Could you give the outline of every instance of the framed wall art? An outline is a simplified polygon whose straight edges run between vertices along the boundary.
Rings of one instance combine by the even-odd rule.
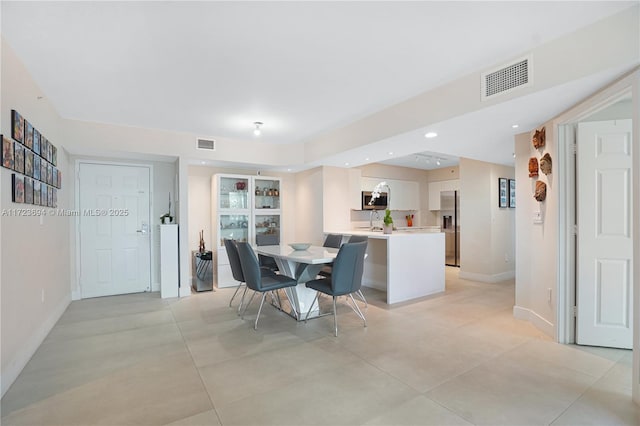
[[[41,180],[41,157],[37,155],[34,155],[33,168],[33,178],[37,180]]]
[[[14,170],[19,173],[24,174],[24,159],[25,149],[23,145],[18,142],[14,142]]]
[[[14,142],[9,138],[4,136],[0,136],[2,140],[2,148],[1,152],[2,156],[2,166],[9,169],[14,170]]]
[[[43,159],[41,159],[40,166],[40,181],[46,183],[47,169],[47,164],[45,160]]]
[[[33,149],[33,131],[34,129],[31,123],[30,123],[26,120],[24,120],[24,146],[30,149]]]
[[[48,192],[47,189],[47,185],[43,183],[42,182],[40,186],[41,196],[40,205],[46,207],[47,205],[47,196]]]
[[[27,204],[33,204],[33,179],[32,179],[28,177],[24,177],[24,202]]]
[[[514,179],[510,179],[508,180],[509,186],[509,208],[515,208],[516,206],[515,193],[516,183]]]
[[[23,177],[12,173],[12,202],[17,203],[24,203],[24,181]]]
[[[41,186],[40,188],[41,183],[37,181],[34,180],[33,187],[33,204],[38,206],[41,205]]]
[[[33,135],[33,148],[32,148],[35,154],[40,155],[40,142],[41,138],[40,134],[38,130],[34,128]]]
[[[499,178],[498,180],[499,192],[499,205],[498,203],[499,208],[507,208],[508,206],[508,182],[507,178]]]
[[[34,154],[31,150],[25,149],[25,167],[25,171],[24,173],[26,176],[33,177],[34,173],[33,169],[34,163]]]
[[[11,111],[12,117],[12,138],[19,142],[24,142],[24,119],[17,111],[13,110]]]

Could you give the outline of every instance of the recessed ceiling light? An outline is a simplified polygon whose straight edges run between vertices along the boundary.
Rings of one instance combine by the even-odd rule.
[[[290,171],[293,169],[289,168],[287,170],[288,172],[292,172]]]
[[[253,132],[255,136],[260,136],[261,132],[261,127],[263,124],[262,122],[256,121],[254,124],[255,128]]]
[[[435,132],[427,132],[425,135],[426,138],[434,138],[438,136],[439,135]]]
[[[345,166],[349,166],[349,163],[347,162],[345,162]]]
[[[393,152],[389,151],[391,152],[388,152],[388,155],[393,155]]]
[[[512,155],[513,155],[513,158],[517,158],[516,157],[515,151]]]
[[[518,128],[520,126],[517,124],[513,124],[511,127],[514,129]]]
[[[437,158],[436,163],[438,166],[442,164],[441,163],[440,159],[438,159]]]
[[[201,164],[204,165],[206,164],[206,161],[201,161]]]
[[[371,158],[367,157],[366,156],[365,161],[369,161],[370,159]]]

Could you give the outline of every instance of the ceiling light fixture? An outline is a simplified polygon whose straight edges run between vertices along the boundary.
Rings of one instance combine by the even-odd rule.
[[[438,159],[437,158],[436,163],[438,166],[441,165],[441,161],[442,160]]]
[[[255,128],[253,132],[255,136],[260,136],[261,134],[261,127],[263,124],[263,122],[256,121],[254,124]]]
[[[388,152],[388,155],[393,155],[393,152]]]
[[[350,163],[349,162],[345,162],[345,166],[349,166]]]
[[[435,132],[427,132],[425,135],[426,138],[434,138],[438,136],[439,135]]]
[[[513,124],[511,127],[514,129],[518,128],[520,126],[517,124]]]
[[[366,156],[365,161],[369,161],[370,159],[371,158],[367,157]]]

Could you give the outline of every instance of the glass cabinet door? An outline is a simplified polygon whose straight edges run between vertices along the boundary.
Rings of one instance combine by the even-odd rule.
[[[220,177],[219,188],[219,207],[222,209],[246,209],[250,208],[249,203],[249,178],[225,177]]]
[[[255,204],[254,202],[255,209],[280,209],[280,181],[273,179],[265,179],[255,178],[254,181],[255,187],[253,188]]]
[[[219,245],[224,248],[224,238],[233,239],[242,242],[247,242],[249,237],[249,215],[232,215],[223,214],[219,216],[219,226],[220,228],[218,232],[219,238]]]
[[[259,214],[255,216],[255,226],[256,244],[261,245],[271,245],[280,243],[280,215],[273,215]],[[265,242],[265,244],[261,244],[261,240]]]

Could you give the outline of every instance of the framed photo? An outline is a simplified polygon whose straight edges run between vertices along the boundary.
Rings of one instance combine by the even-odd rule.
[[[24,202],[27,204],[33,204],[33,179],[32,179],[28,177],[24,177]]]
[[[57,190],[56,188],[52,188],[52,206],[53,208],[57,208]]]
[[[34,173],[33,167],[34,165],[34,154],[32,151],[25,149],[25,154],[24,152],[25,158],[25,163],[24,168],[25,166],[25,171],[24,173],[26,176],[33,177]]]
[[[57,183],[57,188],[61,189],[62,174],[60,170],[59,169],[57,174],[58,178]]]
[[[23,145],[17,142],[14,142],[14,170],[19,173],[24,174],[24,168],[25,162],[24,164],[25,149]]]
[[[40,181],[46,183],[47,169],[47,162],[43,159],[41,159],[40,170]]]
[[[12,110],[11,114],[12,118],[12,138],[17,141],[22,143],[24,140],[24,119],[16,110]]]
[[[12,173],[12,202],[17,203],[24,203],[24,181],[23,177]]]
[[[33,177],[34,179],[39,181],[41,178],[41,157],[38,155],[34,155],[33,166]]]
[[[52,153],[51,162],[55,167],[57,164],[57,150],[56,146],[52,145],[51,144],[52,149]]]
[[[47,206],[49,207],[53,207],[53,188],[49,186],[47,186]]]
[[[41,183],[40,188],[41,194],[40,205],[43,206],[47,206],[47,195],[48,193],[47,189],[47,185],[43,183]]]
[[[41,183],[37,181],[34,180],[33,185],[33,204],[38,206],[41,205]]]
[[[26,120],[24,120],[24,124],[25,128],[24,133],[24,146],[30,149],[33,149],[33,132],[34,130],[33,125]]]
[[[14,143],[11,139],[4,136],[0,136],[2,140],[2,148],[1,152],[2,156],[2,166],[9,169],[14,170]]]
[[[47,161],[50,163],[52,163],[53,156],[52,151],[53,153],[53,146],[47,139]]]
[[[52,176],[52,181],[51,185],[57,188],[58,186],[57,181],[58,183],[58,172],[57,168],[53,167]]]
[[[33,146],[32,150],[37,154],[40,155],[40,144],[41,136],[38,130],[34,128],[33,133]]]
[[[515,190],[516,186],[515,185],[516,183],[514,179],[510,179],[508,180],[509,184],[509,208],[515,208],[516,206],[515,194],[516,194]]]
[[[51,164],[47,164],[46,167],[46,183],[49,185],[53,184],[52,183],[52,170],[53,168]]]
[[[40,144],[41,156],[44,160],[49,161],[48,157],[47,156],[48,150],[47,145],[48,147],[48,141],[45,137],[41,135],[41,140]]]
[[[498,179],[499,191],[499,208],[507,208],[508,206],[508,182],[507,178],[500,178]]]

